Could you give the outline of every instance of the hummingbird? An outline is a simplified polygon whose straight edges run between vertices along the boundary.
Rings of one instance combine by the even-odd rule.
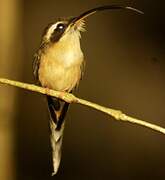
[[[85,31],[85,19],[89,16],[99,11],[109,10],[113,10],[126,9],[142,13],[142,12],[134,8],[130,7],[125,7],[117,5],[107,5],[94,8],[86,11],[75,17],[64,18],[60,18],[55,22],[49,24],[45,29],[42,37],[40,46],[34,56],[33,67],[33,71],[36,81],[43,87],[58,91],[71,93],[78,86],[83,74],[85,62],[83,53],[81,49],[80,41],[81,37],[81,32]],[[46,95],[46,99],[50,116],[49,120],[50,128],[50,141],[52,150],[52,154],[53,170],[52,175],[55,175],[58,171],[61,159],[61,151],[65,121],[65,117],[69,107],[69,103],[63,101],[57,98]]]

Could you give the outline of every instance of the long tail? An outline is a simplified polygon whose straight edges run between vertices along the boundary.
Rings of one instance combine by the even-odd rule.
[[[69,106],[69,104],[65,102],[63,102],[57,99],[52,98],[51,96],[47,96],[48,110],[49,108],[50,116],[50,129],[51,133],[50,138],[52,150],[53,168],[52,176],[56,174],[58,170],[60,164],[61,158],[61,151],[63,135],[64,127],[65,124],[64,119]]]

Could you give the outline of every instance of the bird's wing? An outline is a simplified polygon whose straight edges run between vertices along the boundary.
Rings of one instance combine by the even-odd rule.
[[[38,52],[34,54],[33,65],[32,63],[33,72],[34,76],[37,81],[39,81],[38,78],[38,72],[40,63],[40,59],[41,55],[40,56],[39,50]]]

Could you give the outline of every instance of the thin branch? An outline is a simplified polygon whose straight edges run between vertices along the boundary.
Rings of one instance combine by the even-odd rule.
[[[114,117],[115,120],[121,121],[128,122],[144,126],[151,129],[159,132],[165,134],[165,128],[159,126],[154,124],[149,123],[145,121],[134,118],[127,115],[118,110],[116,110],[99,105],[77,97],[72,94],[63,92],[55,91],[50,89],[44,88],[31,84],[24,83],[7,79],[1,78],[0,79],[0,83],[9,85],[14,86],[25,89],[35,92],[56,97],[69,103],[76,103],[84,105],[92,108]]]

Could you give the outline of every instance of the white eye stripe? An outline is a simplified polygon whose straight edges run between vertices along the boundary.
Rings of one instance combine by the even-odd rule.
[[[65,23],[63,21],[59,21],[57,22],[50,27],[47,32],[46,36],[45,36],[47,40],[49,40],[52,34],[56,28],[57,28],[58,24]]]

